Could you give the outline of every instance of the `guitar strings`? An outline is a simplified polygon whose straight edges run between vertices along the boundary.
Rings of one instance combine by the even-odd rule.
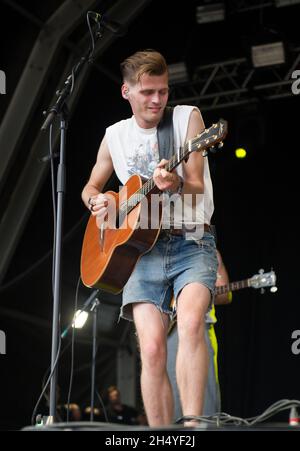
[[[119,210],[122,216],[125,216],[131,212],[135,208],[137,204],[141,202],[146,195],[155,187],[154,181],[152,176],[145,184],[134,193],[125,201],[121,203]],[[169,171],[175,168],[187,155],[188,146],[187,143],[184,147],[180,147],[178,153],[173,155],[166,166],[166,170]]]
[[[180,164],[180,162],[187,158],[190,153],[195,150],[195,147],[200,149],[200,145],[196,145],[199,140],[204,134],[208,135],[208,139],[206,139],[206,144],[209,145],[209,135],[212,128],[217,128],[213,126],[209,130],[205,130],[194,138],[190,139],[183,147],[179,147],[178,152],[173,155],[167,164],[165,168],[168,171],[170,171]],[[147,182],[127,199],[127,201],[122,202],[119,208],[120,215],[125,218],[143,199],[155,186],[154,180],[152,176]],[[216,141],[218,141],[216,134],[212,137]]]

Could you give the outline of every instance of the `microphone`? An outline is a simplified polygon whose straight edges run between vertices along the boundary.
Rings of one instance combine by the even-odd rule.
[[[80,310],[82,312],[86,311],[92,302],[96,297],[99,291],[99,289],[95,289],[97,290],[94,290],[85,302]],[[66,337],[74,322],[74,318],[71,323],[67,326],[61,334],[61,337],[62,339]]]
[[[125,35],[127,31],[126,27],[123,25],[115,21],[107,19],[105,15],[100,15],[102,14],[93,11],[89,11],[88,14],[94,21],[108,30],[120,37]]]

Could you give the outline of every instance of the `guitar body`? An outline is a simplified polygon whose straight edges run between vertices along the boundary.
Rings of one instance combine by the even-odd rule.
[[[81,277],[82,281],[85,286],[99,288],[110,293],[117,294],[121,292],[128,280],[141,256],[147,252],[154,246],[160,231],[162,212],[161,204],[159,204],[158,212],[159,216],[157,223],[157,228],[151,228],[149,222],[151,218],[151,204],[149,196],[159,191],[156,188],[147,195],[147,204],[141,202],[132,209],[118,228],[112,227],[107,222],[102,234],[97,224],[96,217],[90,216],[86,229],[83,242],[81,257]],[[127,182],[119,193],[110,191],[105,194],[113,197],[115,201],[118,215],[119,206],[133,195],[138,190],[143,186],[143,179],[138,175],[133,175]],[[149,225],[145,229],[138,227],[139,223]]]

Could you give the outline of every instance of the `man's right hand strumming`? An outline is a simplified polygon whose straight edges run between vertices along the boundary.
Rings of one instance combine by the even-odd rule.
[[[112,226],[115,224],[115,213],[116,215],[115,209],[116,207],[114,198],[108,194],[99,193],[101,194],[91,196],[88,201],[88,205],[92,215],[96,217],[97,228],[101,228],[101,226],[109,221],[109,225]]]
[[[88,201],[88,205],[92,215],[96,217],[97,219],[97,225],[100,226],[104,223],[107,218],[108,212],[108,204],[109,200],[107,196],[105,194],[101,193],[97,195],[95,195],[90,197]]]

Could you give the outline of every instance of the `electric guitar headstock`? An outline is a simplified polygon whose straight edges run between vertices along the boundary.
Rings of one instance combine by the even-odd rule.
[[[271,271],[267,273],[265,273],[263,269],[260,269],[258,274],[254,275],[253,277],[249,279],[249,282],[250,286],[256,289],[261,289],[263,293],[264,292],[263,288],[267,287],[271,287],[271,292],[275,292],[277,291],[276,282],[276,275],[274,271]]]

